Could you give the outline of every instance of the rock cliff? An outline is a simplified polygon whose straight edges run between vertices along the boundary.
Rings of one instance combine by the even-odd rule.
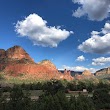
[[[19,46],[15,46],[11,48],[9,48],[9,49],[5,51],[4,49],[0,49],[0,59],[4,58],[7,59],[16,60],[20,60],[24,58],[25,59],[30,60],[28,61],[33,61],[31,57],[30,58],[29,54],[27,54],[25,50]]]
[[[106,68],[104,68],[97,71],[96,71],[95,75],[97,76],[106,74],[110,74],[110,67]]]
[[[56,67],[52,62],[48,60],[44,60],[38,63],[35,63],[31,57],[29,55],[22,47],[18,46],[15,46],[10,48],[5,51],[4,49],[0,49],[0,71],[4,72],[5,73],[10,76],[16,77],[21,75],[26,77],[20,77],[23,78],[32,78],[41,80],[42,78],[42,80],[57,79],[63,79],[72,80],[72,76],[69,74],[63,74],[59,73]]]

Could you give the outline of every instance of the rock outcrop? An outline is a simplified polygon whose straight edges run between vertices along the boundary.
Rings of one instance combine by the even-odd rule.
[[[29,54],[27,54],[25,50],[19,46],[15,46],[11,48],[9,48],[9,49],[5,51],[4,49],[0,49],[0,59],[5,58],[6,59],[17,60],[26,59],[30,61],[33,61],[31,57],[30,58]]]
[[[92,75],[90,71],[89,70],[85,70],[82,74],[82,75],[87,76],[91,76]]]
[[[48,60],[44,60],[38,63],[35,63],[31,57],[29,55],[22,47],[18,46],[13,46],[15,47],[10,48],[7,50],[6,51],[2,49],[0,49],[0,71],[4,72],[5,73],[10,76],[16,77],[18,76],[22,76],[21,78],[25,79],[28,78],[32,78],[40,80],[58,79],[63,79],[72,80],[72,75],[71,77],[70,73],[65,74],[59,73],[56,67],[52,62]]]
[[[95,75],[97,76],[106,74],[110,74],[110,67],[106,68],[104,68],[97,71],[96,71]]]
[[[71,75],[71,71],[69,69],[68,72],[65,68],[64,72],[63,79],[67,79],[68,77],[69,80],[73,80],[74,79]]]
[[[76,79],[80,80],[92,78],[94,75],[88,70],[84,70],[82,74],[81,75],[77,74],[75,76]]]
[[[50,69],[54,71],[57,70],[56,66],[49,60],[43,60],[37,64],[44,66],[45,66]]]

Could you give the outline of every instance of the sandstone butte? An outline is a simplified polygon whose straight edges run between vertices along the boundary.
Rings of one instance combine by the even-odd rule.
[[[82,80],[80,79],[84,79],[87,78],[85,79],[91,78],[95,75],[93,74],[88,70],[84,70],[82,74],[80,75],[76,74],[75,77],[77,79]]]
[[[22,75],[20,76],[25,76],[22,78],[26,79],[24,78],[32,78],[40,80],[58,79],[74,80],[73,79],[73,78],[70,73],[70,71],[65,71],[64,74],[63,74],[59,72],[58,71],[56,67],[53,63],[48,60],[44,60],[38,63],[35,63],[34,61],[29,55],[22,47],[18,46],[13,46],[15,47],[12,47],[6,50],[2,49],[0,49],[0,71],[10,76],[16,77]]]

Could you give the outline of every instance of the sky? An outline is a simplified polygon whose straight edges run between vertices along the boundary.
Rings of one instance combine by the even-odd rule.
[[[51,61],[55,64],[58,69],[67,69],[75,71],[83,71],[88,68],[92,73],[102,68],[109,67],[110,63],[110,6],[110,0],[0,0],[0,48],[5,50],[15,45],[18,45],[25,49],[29,54],[36,62],[40,62],[42,60],[47,59]]]

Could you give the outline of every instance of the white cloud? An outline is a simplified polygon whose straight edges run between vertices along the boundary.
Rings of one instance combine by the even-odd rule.
[[[60,26],[54,27],[56,26],[51,27],[53,26],[47,26],[47,21],[42,19],[43,18],[36,14],[31,14],[28,16],[23,20],[22,21],[18,21],[15,27],[16,29],[15,31],[19,34],[21,35],[19,36],[25,37],[27,36],[34,44],[35,45],[40,45],[44,47],[57,47],[60,42],[66,39],[71,35],[69,34],[73,34],[73,32],[72,31],[68,31],[65,29],[60,29]]]
[[[63,65],[62,68],[65,69],[75,71],[83,72],[85,70],[89,70],[93,73],[94,73],[98,70],[97,69],[93,68],[87,68],[83,66],[72,66],[74,67]]]
[[[76,9],[73,13],[73,16],[77,17],[86,16],[89,18],[87,19],[94,20],[100,21],[103,20],[108,17],[109,17],[110,11],[110,0],[71,0],[74,2],[72,3],[79,4],[80,5],[77,10]]]
[[[100,58],[92,59],[93,60],[92,65],[96,66],[101,65],[105,65],[106,63],[110,63],[110,57],[98,57]]]
[[[104,28],[102,28],[102,33],[106,34],[109,33],[110,33],[110,23],[105,23]]]
[[[78,46],[78,49],[86,53],[88,52],[89,53],[98,53],[99,54],[110,53],[110,23],[106,23],[104,27],[103,29],[102,27],[102,31],[98,32],[99,31],[92,31],[91,34],[91,38],[88,39]]]
[[[85,61],[85,57],[82,55],[76,58],[78,59],[75,60],[80,61]]]
[[[91,35],[97,35],[101,33],[97,31],[93,31],[92,30]]]

